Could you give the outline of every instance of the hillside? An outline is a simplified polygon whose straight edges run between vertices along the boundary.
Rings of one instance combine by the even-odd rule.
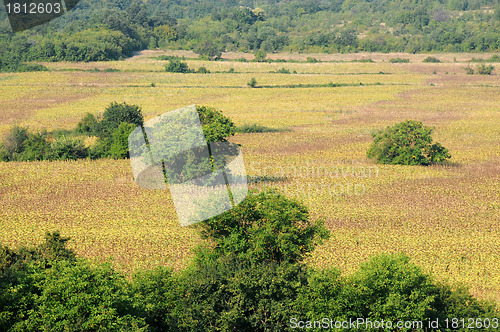
[[[0,6],[0,70],[7,71],[17,70],[17,63],[25,61],[90,61],[115,60],[129,56],[132,51],[150,48],[189,49],[213,59],[223,51],[239,51],[246,52],[260,50],[268,53],[282,51],[324,52],[328,53],[347,52],[476,52],[495,51],[500,48],[500,4],[493,0],[396,1],[392,0],[374,1],[330,0],[312,1],[266,1],[262,2],[222,0],[134,1],[109,0],[105,1],[81,0],[74,10],[51,22],[17,34],[11,32],[4,6]]]

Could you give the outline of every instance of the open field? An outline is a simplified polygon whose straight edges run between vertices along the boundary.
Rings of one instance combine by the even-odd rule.
[[[492,75],[466,75],[463,69],[471,57],[491,57],[483,54],[434,54],[446,63],[421,63],[427,55],[392,54],[348,55],[321,59],[327,61],[372,58],[376,63],[332,62],[308,63],[303,62],[267,63],[187,60],[191,68],[206,66],[212,74],[173,74],[162,72],[165,62],[154,59],[159,52],[147,52],[125,61],[92,63],[48,63],[51,72],[0,74],[0,137],[14,124],[28,125],[32,129],[73,128],[86,112],[99,113],[112,101],[132,103],[142,106],[146,120],[179,107],[192,104],[212,106],[221,110],[238,125],[255,123],[271,127],[291,129],[280,133],[238,134],[231,140],[242,145],[247,172],[250,177],[266,177],[270,181],[251,184],[253,188],[271,186],[305,202],[314,218],[325,218],[333,236],[309,257],[309,263],[317,267],[336,266],[348,274],[371,255],[381,252],[405,252],[418,264],[441,280],[468,285],[475,296],[500,301],[500,63]],[[179,268],[186,264],[192,248],[201,241],[194,227],[180,228],[168,191],[142,190],[134,183],[128,160],[81,160],[73,162],[0,163],[0,241],[8,246],[30,245],[41,242],[45,231],[59,229],[63,235],[72,237],[71,246],[82,256],[104,260],[110,257],[123,272],[163,265]],[[451,151],[453,165],[422,167],[376,165],[365,157],[373,131],[406,119],[418,120],[436,128],[433,137]],[[410,58],[410,63],[390,64],[387,60],[393,57]],[[298,74],[270,73],[283,67]],[[258,88],[248,88],[247,81],[256,77]],[[239,59],[243,54],[228,54],[226,58]],[[120,70],[116,72],[103,72],[108,68]],[[235,73],[222,73],[234,67]],[[272,55],[281,59],[291,55]],[[341,86],[326,87],[330,82]]]

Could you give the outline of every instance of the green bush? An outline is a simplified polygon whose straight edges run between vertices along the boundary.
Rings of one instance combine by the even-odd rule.
[[[320,62],[317,58],[311,57],[307,57],[306,62],[311,63],[316,63]]]
[[[399,58],[392,58],[388,61],[391,63],[409,63],[410,61],[409,59]]]
[[[90,136],[94,136],[98,134],[99,130],[99,124],[97,119],[93,114],[89,113],[87,113],[82,120],[78,123],[76,128],[75,130],[77,133],[86,134]]]
[[[236,127],[235,126],[231,119],[223,115],[223,113],[217,109],[205,106],[196,106],[196,110],[198,114],[207,143],[227,141],[227,138],[234,135]]]
[[[475,71],[474,70],[469,64],[468,66],[464,68],[465,71],[467,75],[473,75]]]
[[[15,125],[9,131],[3,140],[3,146],[9,155],[18,154],[24,151],[24,142],[28,139],[29,135],[28,128]]]
[[[267,262],[256,262],[252,263],[235,258],[235,255],[219,256],[212,254],[208,249],[196,254],[194,265],[188,268],[179,275],[176,293],[176,306],[171,312],[171,318],[167,320],[174,323],[171,329],[178,327],[186,331],[282,331],[289,330],[289,318],[302,315],[294,303],[301,289],[307,282],[304,264],[298,264]]]
[[[165,66],[165,70],[166,72],[177,73],[192,73],[193,71],[189,68],[187,63],[181,61],[176,59],[171,59],[167,65]]]
[[[393,126],[388,126],[385,130],[372,134],[374,141],[367,152],[368,158],[374,158],[377,162],[385,164],[416,165],[428,165],[434,163],[445,161],[451,157],[447,150],[438,143],[433,143],[431,137],[432,129],[423,125],[422,122],[409,120],[408,121],[399,123]]]
[[[198,73],[205,74],[211,73],[210,72],[206,67],[202,66],[201,68],[200,66],[196,72]]]
[[[53,152],[51,148],[51,145],[48,141],[48,136],[47,132],[40,132],[36,133],[29,133],[28,138],[24,143],[23,152],[17,155],[12,156],[14,160],[28,161],[43,160],[49,160],[54,159]]]
[[[439,63],[441,62],[438,58],[430,56],[426,58],[422,61],[425,63]]]
[[[105,110],[102,116],[102,120],[99,122],[98,129],[98,136],[103,137],[111,137],[112,134],[119,126],[122,122],[133,124],[136,126],[142,126],[144,121],[141,108],[136,105],[131,105],[124,103],[119,104],[116,102],[112,102]]]
[[[217,245],[214,250],[224,255],[231,253],[243,261],[254,262],[288,262],[292,263],[302,261],[306,256],[319,242],[328,237],[328,232],[325,227],[322,220],[310,220],[307,208],[301,204],[282,195],[271,191],[262,192],[249,194],[244,201],[234,208],[206,221],[202,225],[202,235],[215,241]]]
[[[257,83],[256,79],[253,76],[250,81],[247,84],[249,87],[254,88],[256,87]]]
[[[120,159],[129,158],[128,139],[130,133],[137,127],[133,124],[122,122],[118,128],[114,131],[112,135],[113,139],[113,142],[110,147],[110,156],[116,159]]]
[[[481,63],[476,66],[476,72],[481,75],[491,75],[492,71],[494,70],[494,66],[492,65],[487,65],[483,63]]]
[[[280,69],[276,71],[276,73],[289,74],[290,74],[290,71],[287,69],[283,67],[283,68]]]
[[[258,50],[254,52],[254,61],[259,62],[264,62],[266,61],[267,53],[265,51],[261,50]]]
[[[33,307],[22,321],[14,325],[13,330],[38,331],[126,331],[146,331],[145,320],[134,315],[133,300],[130,288],[125,278],[114,271],[109,264],[94,265],[85,261],[70,262],[63,260],[54,262],[49,269],[36,269],[32,276],[35,285],[39,290],[39,295],[34,298]]]
[[[74,137],[62,136],[57,138],[50,144],[51,156],[52,159],[61,160],[75,160],[85,158],[89,156],[88,149],[80,137]]]
[[[320,317],[327,317],[336,321],[355,320],[360,317],[372,321],[413,321],[420,320],[425,324],[430,320],[438,319],[441,323],[446,319],[476,317],[488,318],[499,317],[493,305],[475,299],[464,289],[453,290],[448,286],[436,282],[432,277],[425,273],[404,254],[381,254],[370,258],[368,262],[361,264],[358,270],[352,275],[342,278],[338,270],[327,270],[311,271],[308,277],[308,284],[302,290],[297,300],[297,307],[304,312],[309,320],[314,320]],[[359,330],[370,331],[370,326],[362,325]],[[404,328],[399,331],[414,331],[418,328]],[[451,327],[447,329],[441,324],[441,331],[452,331]]]
[[[238,133],[258,133],[277,132],[281,132],[286,130],[287,129],[276,128],[272,128],[256,124],[246,124],[235,128],[235,132]]]

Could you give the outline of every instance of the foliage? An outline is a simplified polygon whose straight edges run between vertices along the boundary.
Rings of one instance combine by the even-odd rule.
[[[58,160],[75,160],[85,158],[88,156],[88,148],[84,144],[80,137],[74,137],[62,136],[57,138],[50,144],[51,158]]]
[[[250,87],[253,88],[255,88],[257,84],[256,78],[255,80],[255,77],[252,77],[250,81],[246,84]]]
[[[249,194],[246,199],[234,208],[204,222],[202,234],[214,240],[218,244],[214,250],[219,252],[223,255],[231,253],[243,261],[254,262],[272,262],[277,263],[302,261],[309,252],[313,250],[316,244],[328,237],[328,233],[321,220],[310,221],[307,209],[299,203],[274,192],[265,192]]]
[[[255,61],[259,62],[263,62],[266,61],[267,53],[265,51],[261,50],[258,50],[254,52]]]
[[[109,137],[119,126],[123,122],[136,125],[134,126],[142,126],[144,121],[141,108],[136,105],[131,105],[124,103],[113,102],[108,106],[107,106],[103,114],[98,126],[98,137]]]
[[[306,285],[305,267],[301,264],[259,262],[251,263],[237,259],[234,255],[222,256],[215,255],[206,250],[197,253],[193,266],[183,271],[179,277],[176,306],[173,311],[173,316],[181,330],[194,331],[214,330],[253,331],[287,330],[289,317],[301,315],[295,304],[295,300],[302,286]]]
[[[397,58],[392,58],[388,61],[391,63],[409,63],[410,61],[409,59]]]
[[[375,321],[423,320],[477,317],[488,318],[500,318],[495,305],[476,300],[464,288],[454,289],[437,282],[413,263],[405,254],[383,254],[372,257],[352,274],[343,277],[338,269],[314,270],[303,264],[303,259],[328,234],[321,221],[311,221],[307,210],[302,204],[271,191],[252,192],[235,208],[200,224],[201,233],[210,239],[195,251],[193,261],[187,268],[175,273],[164,267],[135,274],[130,282],[112,269],[109,263],[94,263],[78,258],[67,246],[68,239],[55,232],[46,234],[45,242],[36,247],[13,250],[6,247],[0,247],[0,329],[13,331],[24,330],[87,331],[108,330],[161,331],[168,330],[191,331],[222,330],[255,331],[289,330],[292,317],[314,321],[321,317],[344,321],[361,317]]]
[[[494,66],[490,64],[491,65],[487,65],[483,63],[481,63],[476,66],[476,72],[481,75],[491,75],[492,71],[494,70]]]
[[[16,154],[23,152],[24,148],[24,143],[28,138],[29,136],[27,127],[23,127],[16,125],[9,130],[8,134],[4,137],[2,145],[9,154]]]
[[[118,159],[122,159],[129,158],[128,138],[131,133],[136,127],[136,125],[131,123],[122,122],[116,129],[112,134],[113,142],[110,148],[110,154],[112,158]]]
[[[194,47],[193,51],[203,57],[205,57],[210,60],[216,60],[221,57],[222,54],[221,47],[217,45],[217,44],[210,40],[205,40],[200,43]]]
[[[169,63],[165,66],[165,70],[166,72],[177,73],[192,73],[193,71],[188,67],[187,63],[181,61],[176,59],[169,60]]]
[[[468,66],[464,68],[465,71],[467,75],[473,75],[475,71],[474,70],[469,64]]]
[[[276,73],[289,74],[290,74],[290,71],[287,69],[283,67],[282,68],[276,71]]]
[[[94,136],[98,134],[99,130],[98,121],[96,117],[91,113],[87,113],[77,125],[76,129],[75,130],[77,133],[86,134],[90,136]]]
[[[206,67],[202,66],[201,68],[200,66],[196,72],[198,73],[205,74],[211,73],[210,72]]]
[[[376,159],[378,163],[389,164],[414,165],[428,165],[434,163],[441,162],[451,157],[447,150],[438,143],[433,143],[431,137],[432,129],[423,125],[422,122],[409,120],[392,126],[388,126],[385,130],[373,134],[374,141],[367,152],[367,157]]]
[[[439,63],[441,62],[438,58],[429,56],[429,57],[426,58],[422,61],[425,63]]]
[[[224,116],[222,112],[213,108],[205,106],[196,106],[196,110],[198,114],[207,143],[227,141],[227,137],[235,135],[235,126],[231,119],[225,116]]]
[[[285,131],[284,129],[274,128],[272,128],[256,124],[244,124],[246,125],[238,126],[235,131],[237,133],[257,133],[276,132],[280,132]]]
[[[370,258],[368,262],[361,264],[358,270],[353,274],[345,278],[341,278],[339,270],[321,270],[310,273],[308,279],[308,287],[304,287],[297,301],[301,311],[307,313],[307,318],[313,320],[319,317],[328,317],[334,320],[342,321],[361,317],[371,321],[411,321],[420,320],[424,322],[437,319],[441,321],[458,317],[496,317],[495,309],[489,304],[476,300],[466,291],[462,289],[452,290],[449,286],[438,283],[431,277],[410,261],[409,257],[403,254],[381,254]],[[410,331],[415,330],[410,327],[403,330]]]

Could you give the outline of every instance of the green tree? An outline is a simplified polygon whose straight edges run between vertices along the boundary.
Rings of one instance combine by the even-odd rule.
[[[99,124],[97,119],[93,114],[89,113],[87,113],[81,121],[77,124],[76,131],[78,133],[84,134],[88,134],[90,136],[94,136],[98,134],[99,128]]]
[[[102,116],[102,119],[99,123],[99,133],[101,137],[105,136],[110,137],[114,131],[118,128],[120,124],[124,122],[126,123],[133,124],[136,126],[142,126],[144,122],[142,111],[140,107],[136,105],[131,105],[123,103],[112,102],[105,110]]]
[[[428,165],[434,163],[445,161],[451,157],[447,149],[443,147],[440,143],[433,143],[431,135],[432,129],[423,125],[422,122],[409,120],[397,124],[393,126],[389,126],[383,130],[372,134],[374,141],[367,152],[368,158],[374,158],[377,162],[385,164],[418,165]]]
[[[270,191],[251,193],[236,207],[208,220],[202,224],[202,235],[215,241],[216,245],[214,250],[219,251],[222,255],[233,253],[241,260],[252,262],[273,262],[278,263],[287,262],[291,263],[300,262],[312,251],[317,244],[327,237],[329,233],[326,229],[322,220],[310,220],[307,208],[298,202],[287,198],[280,194]]]
[[[255,61],[260,62],[264,62],[266,60],[267,54],[265,51],[262,50],[258,50],[254,52]]]
[[[198,54],[207,58],[210,60],[216,60],[220,58],[222,54],[221,47],[212,41],[210,40],[204,40],[196,45],[193,51]]]
[[[134,124],[122,122],[118,128],[114,131],[112,135],[113,141],[110,148],[110,156],[116,159],[120,159],[129,158],[128,138],[130,134],[136,127]]]
[[[85,158],[88,156],[88,149],[80,137],[61,136],[55,139],[50,145],[51,159],[62,160],[75,160]]]
[[[177,73],[192,73],[192,71],[189,67],[187,63],[176,59],[171,59],[167,65],[165,66],[165,70],[166,72]]]

